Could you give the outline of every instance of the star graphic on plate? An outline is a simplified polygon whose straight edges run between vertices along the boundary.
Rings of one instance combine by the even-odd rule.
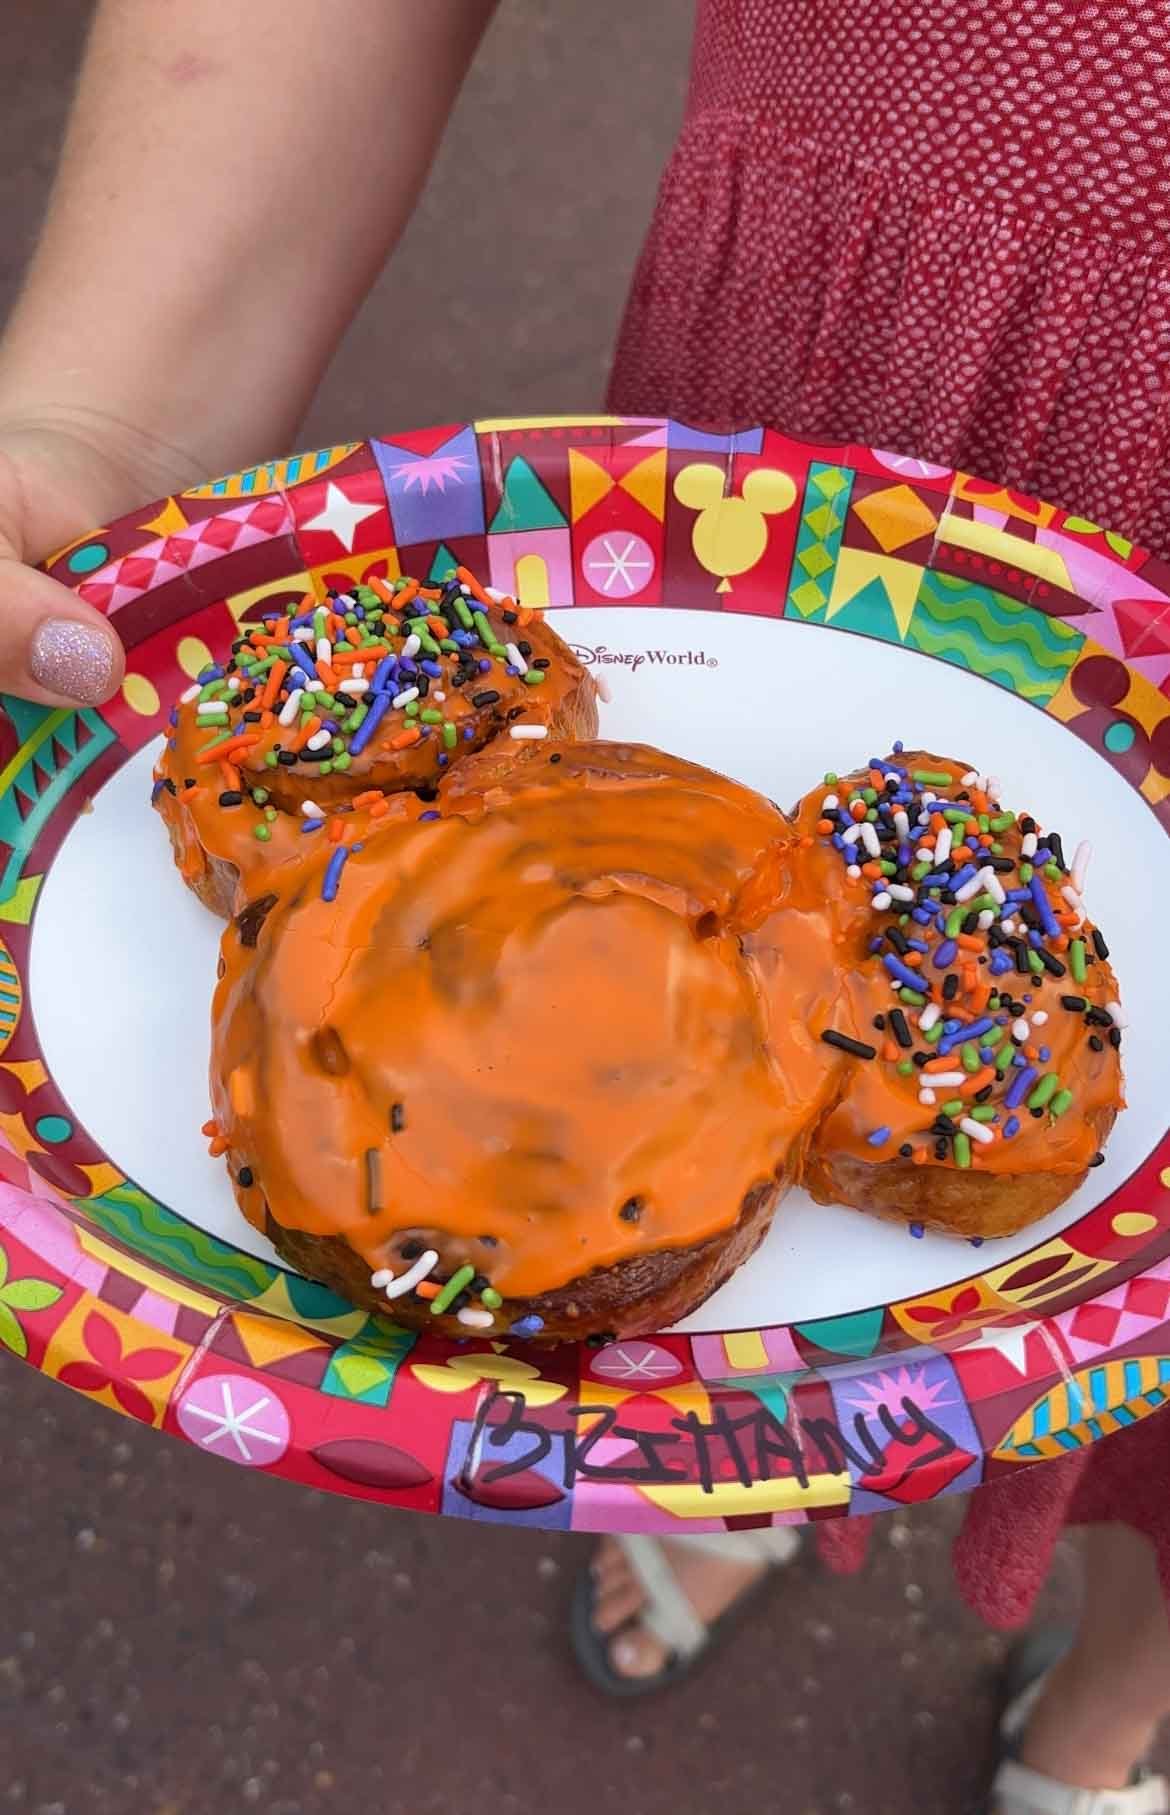
[[[250,1382],[223,1377],[217,1381],[219,1405],[199,1403],[196,1393],[188,1394],[181,1407],[180,1419],[190,1438],[204,1448],[224,1448],[239,1461],[253,1463],[261,1458],[263,1451],[254,1451],[251,1445],[271,1445],[279,1452],[284,1448],[285,1440],[279,1429],[272,1428],[274,1407],[271,1395],[252,1389]],[[200,1434],[188,1428],[193,1420],[206,1427]],[[210,1388],[212,1382],[200,1383]]]
[[[305,521],[301,526],[303,530],[333,533],[349,553],[353,553],[357,526],[379,510],[379,504],[360,504],[349,498],[339,486],[331,482],[326,486],[326,500],[324,508],[314,517]]]
[[[616,592],[620,595],[631,596],[644,588],[654,567],[653,552],[644,538],[635,534],[617,535],[606,534],[597,537],[585,551],[583,565],[596,590],[609,594]]]
[[[1027,1375],[1026,1345],[1028,1337],[1040,1327],[1036,1322],[1011,1325],[1002,1324],[990,1325],[983,1330],[975,1341],[962,1345],[961,1352],[966,1353],[986,1349],[996,1351],[1018,1374]]]
[[[659,1380],[671,1378],[683,1371],[676,1357],[656,1344],[635,1341],[610,1345],[591,1361],[591,1370],[594,1375],[621,1381]]]

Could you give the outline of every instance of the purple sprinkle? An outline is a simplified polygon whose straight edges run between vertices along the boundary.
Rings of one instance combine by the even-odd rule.
[[[156,802],[159,796],[164,789],[165,785],[165,781],[161,780],[153,784],[151,795],[151,801],[152,805]]]
[[[477,665],[479,673],[485,673],[490,672],[492,665],[491,660],[484,658],[479,660]]]
[[[383,691],[396,670],[398,665],[397,658],[392,654],[388,654],[378,663],[370,683],[370,691],[377,693]]]
[[[957,955],[957,943],[949,938],[939,945],[936,950],[932,962],[936,968],[945,969],[953,963]]]
[[[392,697],[389,692],[382,692],[375,697],[367,715],[350,740],[350,754],[354,756],[360,754],[372,737],[382,719],[390,708]]]
[[[1051,1055],[1050,1049],[1047,1045],[1039,1047],[1039,1057],[1041,1061],[1045,1063],[1049,1062]]]
[[[902,963],[894,953],[886,953],[883,957],[883,965],[897,981],[915,990],[929,994],[929,984],[919,974]]]
[[[426,659],[419,664],[423,672],[436,679],[442,677],[442,669],[439,663],[432,660]]]
[[[449,756],[444,752],[439,755],[437,760],[440,767],[444,767],[448,766],[449,760]]]
[[[995,1054],[995,1049],[987,1046],[981,1046],[979,1049],[979,1055],[984,1064],[988,1064],[993,1062]]]
[[[177,727],[178,717],[177,708],[172,708],[169,717],[169,722],[172,727]]]
[[[464,727],[463,736],[464,741],[472,741],[474,734],[474,727],[470,726]]]
[[[984,1243],[985,1238],[977,1236],[973,1238],[969,1238],[969,1244],[974,1248],[980,1248]]]
[[[1021,1125],[1017,1116],[1013,1115],[1005,1122],[1003,1129],[1003,1137],[1006,1139],[1014,1138],[1018,1133]]]
[[[925,1231],[924,1224],[913,1222],[908,1225],[908,1231],[911,1237],[918,1239],[923,1239]]]
[[[1046,933],[1050,937],[1058,936],[1059,928],[1049,902],[1042,878],[1038,874],[1034,874],[1029,886],[1032,897]]]
[[[327,902],[332,902],[337,896],[341,872],[350,854],[347,847],[339,845],[328,861],[321,891],[322,898]]]
[[[973,864],[966,864],[951,880],[950,886],[956,891],[977,875],[977,867]]]
[[[224,678],[225,670],[222,666],[214,664],[205,669],[196,677],[200,686],[206,685],[212,681]]]
[[[873,1130],[867,1137],[867,1143],[875,1148],[887,1143],[891,1136],[891,1128],[886,1124]]]
[[[536,1314],[530,1314],[519,1319],[509,1326],[509,1334],[524,1337],[537,1334],[544,1326],[544,1319]]]
[[[325,823],[324,819],[306,819],[302,825],[302,834],[317,831],[321,829]]]
[[[302,669],[310,679],[319,679],[315,664],[307,654],[303,645],[299,643],[287,645],[284,651],[285,656]]]
[[[420,815],[420,822],[439,820],[440,816],[440,812],[434,810],[430,810]]]
[[[1035,1068],[1026,1064],[1017,1072],[1004,1098],[1006,1106],[1011,1109],[1017,1108],[1027,1093],[1037,1075]]]

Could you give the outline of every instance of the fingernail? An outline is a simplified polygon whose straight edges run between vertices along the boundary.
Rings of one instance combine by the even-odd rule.
[[[68,619],[49,619],[40,624],[33,637],[29,657],[30,673],[37,683],[47,690],[88,705],[99,704],[107,698],[113,687],[118,665],[114,642],[110,633],[83,621]]]
[[[635,1643],[626,1638],[620,1638],[613,1644],[612,1655],[615,1668],[622,1674],[631,1675],[635,1672],[640,1662],[640,1652]]]

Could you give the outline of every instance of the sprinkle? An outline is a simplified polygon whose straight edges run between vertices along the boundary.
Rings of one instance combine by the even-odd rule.
[[[503,1303],[500,1293],[491,1286],[485,1286],[482,1290],[480,1296],[484,1305],[493,1310],[498,1309]]]
[[[960,1131],[953,1136],[953,1148],[955,1161],[958,1167],[965,1169],[969,1168],[971,1164],[971,1156],[970,1139],[966,1132]]]
[[[919,1028],[924,1034],[929,1032],[939,1020],[941,1015],[941,1010],[938,1004],[930,1003],[923,1010],[918,1019]]]
[[[861,1059],[871,1060],[876,1057],[876,1048],[868,1044],[831,1029],[823,1030],[820,1036],[821,1041]]]
[[[431,1315],[439,1315],[446,1311],[453,1301],[475,1276],[475,1268],[469,1264],[465,1264],[456,1270],[442,1286],[430,1305]]]
[[[923,1239],[925,1232],[925,1228],[923,1224],[916,1222],[911,1222],[908,1226],[908,1232],[910,1236],[916,1239]]]
[[[1115,1029],[1121,1029],[1128,1026],[1128,1022],[1118,1001],[1112,1000],[1106,1003],[1106,1012],[1110,1015]]]
[[[993,1142],[994,1136],[991,1130],[980,1122],[968,1116],[960,1118],[959,1127],[966,1135],[982,1144],[989,1144]]]
[[[419,687],[410,687],[402,691],[393,697],[391,704],[396,709],[402,708],[419,698]]]
[[[391,1106],[390,1117],[390,1124],[391,1132],[397,1134],[404,1131],[406,1123],[404,1103],[396,1102]]]
[[[524,1338],[535,1335],[544,1327],[544,1319],[538,1315],[533,1313],[520,1318],[509,1327],[509,1334]]]
[[[348,846],[340,845],[332,854],[327,865],[321,891],[321,898],[327,902],[332,902],[337,896],[341,872],[350,854]]]
[[[1027,1106],[1030,1110],[1045,1107],[1060,1088],[1060,1081],[1056,1073],[1049,1073],[1042,1077],[1027,1099]]]
[[[388,1299],[396,1299],[413,1290],[425,1280],[438,1263],[439,1255],[434,1249],[427,1249],[406,1272],[397,1276],[385,1289],[385,1294]]]
[[[919,783],[924,783],[936,786],[949,786],[953,778],[948,774],[943,772],[924,770],[916,770],[911,772],[911,779]]]
[[[1063,1088],[1053,1095],[1048,1106],[1050,1113],[1054,1118],[1063,1115],[1070,1106],[1073,1100],[1073,1092],[1067,1088]]]
[[[1026,1066],[1017,1071],[1005,1095],[1004,1102],[1009,1109],[1015,1109],[1021,1104],[1037,1074],[1034,1067]]]
[[[493,1314],[487,1310],[479,1310],[472,1307],[463,1307],[456,1313],[457,1321],[465,1326],[477,1328],[491,1328],[495,1322]],[[432,1304],[432,1313],[438,1308],[439,1300],[437,1297]]]
[[[382,1209],[381,1192],[381,1157],[378,1148],[371,1148],[366,1150],[364,1155],[366,1179],[367,1211],[371,1216],[378,1214]]]
[[[889,1126],[883,1125],[873,1130],[867,1137],[867,1144],[874,1147],[884,1146],[890,1140],[892,1131]]]
[[[510,738],[519,741],[539,741],[548,737],[548,728],[540,725],[515,725],[510,728]]]

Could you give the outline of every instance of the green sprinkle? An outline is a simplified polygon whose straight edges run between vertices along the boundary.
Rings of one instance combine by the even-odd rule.
[[[342,751],[333,761],[331,767],[341,771],[348,770],[351,764],[352,759],[348,752]]]
[[[1059,865],[1053,861],[1046,864],[1043,869],[1043,874],[1052,881],[1060,881],[1064,874]]]
[[[334,735],[331,740],[331,746],[335,753],[340,754],[345,750],[345,744],[343,738],[338,735]]]
[[[1084,982],[1086,977],[1086,950],[1084,941],[1078,938],[1071,941],[1069,949],[1069,956],[1071,973],[1074,980],[1079,983]]]
[[[911,877],[914,882],[921,881],[926,875],[930,873],[931,866],[929,862],[924,861],[914,866],[911,870]]]
[[[831,787],[837,783],[839,778],[836,772],[824,772],[823,781],[825,786]]]
[[[943,1024],[941,1019],[929,1029],[920,1035],[927,1045],[936,1045],[942,1036]]]
[[[405,717],[411,719],[418,717],[419,713],[419,708],[417,700],[409,701],[403,709]]]
[[[545,671],[534,668],[529,669],[523,678],[526,685],[535,686],[543,684],[545,680]]]
[[[467,630],[474,628],[474,615],[463,599],[460,597],[455,599],[454,606],[456,614],[463,628]]]
[[[1020,879],[1022,883],[1030,883],[1034,872],[1034,868],[1032,864],[1027,862],[1022,862],[1019,867]]]
[[[1007,1029],[1002,1026],[997,1026],[980,1038],[980,1044],[988,1048],[997,1048],[1007,1035]],[[989,1001],[988,1008],[993,1011],[999,1007],[998,997],[993,996]]]
[[[989,829],[993,832],[998,833],[1008,829],[1013,823],[1013,815],[1009,813],[1004,813],[991,818],[989,822]]]
[[[884,860],[879,863],[879,869],[882,874],[886,876],[897,876],[897,866],[891,862]]]
[[[276,751],[271,751],[266,752],[264,760],[267,767],[275,768],[278,764],[278,757]]]
[[[235,734],[234,729],[230,726],[221,732],[207,744],[201,747],[200,755],[221,745]]]
[[[981,1063],[977,1047],[971,1042],[966,1042],[961,1047],[960,1052],[961,1062],[964,1070],[970,1074],[973,1074],[981,1069]]]
[[[1054,1117],[1062,1116],[1070,1106],[1073,1100],[1073,1092],[1065,1087],[1054,1094],[1049,1104],[1050,1114]]]
[[[953,1137],[954,1160],[959,1168],[966,1169],[971,1166],[971,1150],[970,1137],[960,1130]]]
[[[458,653],[459,647],[458,643],[452,638],[445,638],[440,640],[439,646],[441,651],[448,653]]]
[[[989,848],[990,854],[996,856],[1002,856],[1005,848],[1000,840],[993,840]]]
[[[966,904],[958,904],[949,912],[945,924],[946,937],[952,939],[960,933],[962,925],[968,911]]]
[[[271,831],[270,827],[267,823],[261,822],[256,825],[254,829],[254,835],[256,839],[262,842],[266,842],[270,840],[271,836]]]
[[[942,1105],[942,1113],[952,1117],[962,1115],[965,1111],[965,1104],[963,1098],[955,1098],[949,1100]]]
[[[991,828],[989,816],[985,814],[979,814],[977,817],[977,822],[980,832],[984,833],[988,833]]]
[[[861,790],[861,798],[866,804],[871,806],[876,803],[878,797],[877,792],[873,787],[868,787]]]
[[[1048,1104],[1060,1088],[1060,1081],[1058,1075],[1054,1072],[1042,1077],[1027,1099],[1027,1106],[1030,1110],[1036,1108],[1041,1108]]]
[[[443,715],[439,710],[432,708],[428,708],[419,714],[421,722],[428,724],[438,724],[442,722]]]
[[[266,821],[271,824],[275,822],[277,817],[276,809],[268,805],[264,810],[264,816]]]
[[[257,806],[263,806],[267,804],[270,798],[268,790],[261,788],[252,789],[252,798]]]
[[[363,700],[355,708],[348,721],[348,729],[352,732],[357,730],[368,713],[369,708]]]
[[[442,1286],[436,1297],[430,1301],[430,1315],[438,1315],[444,1312],[459,1294],[475,1276],[475,1268],[467,1263],[458,1269]]]
[[[925,995],[906,986],[902,986],[900,991],[901,1001],[919,1007],[925,1006],[926,1000]]]
[[[480,1296],[482,1302],[487,1309],[494,1310],[500,1307],[503,1301],[501,1295],[491,1285],[483,1288]]]
[[[950,784],[953,779],[950,775],[940,771],[919,770],[912,772],[912,779],[917,782],[941,786]]]
[[[966,825],[969,815],[968,811],[963,808],[947,807],[942,809],[942,815],[946,821],[952,824]]]
[[[333,772],[335,764],[333,760],[326,760],[318,764],[317,771],[318,775],[327,775]]]
[[[458,736],[456,726],[452,723],[446,721],[443,725],[442,735],[445,746],[450,749],[456,745]]]
[[[911,1076],[916,1069],[911,1060],[900,1060],[896,1068],[899,1074],[905,1076]]]
[[[990,1104],[978,1104],[971,1107],[968,1112],[970,1118],[981,1123],[993,1121],[997,1112],[994,1106]]]
[[[203,703],[215,699],[226,691],[226,682],[222,680],[215,680],[202,687],[198,696],[198,703]]]
[[[1016,1049],[1013,1043],[1007,1042],[997,1054],[994,1061],[996,1071],[1001,1076],[1011,1066]]]
[[[1041,977],[1044,973],[1044,967],[1037,952],[1030,948],[1027,953],[1027,957],[1030,969],[1036,975]]]
[[[251,666],[251,675],[254,679],[265,673],[274,666],[277,659],[276,655],[268,655]]]
[[[490,649],[497,642],[494,630],[487,621],[485,617],[481,615],[476,620],[474,627],[481,643],[486,649]]]

